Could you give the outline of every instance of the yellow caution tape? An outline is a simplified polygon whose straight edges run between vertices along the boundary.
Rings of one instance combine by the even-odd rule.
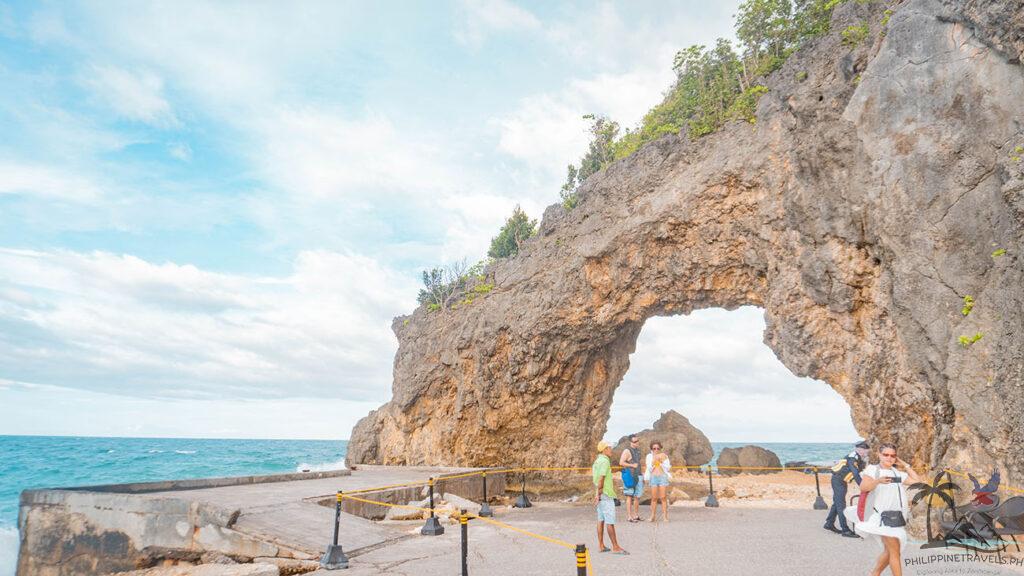
[[[560,539],[542,535],[489,518],[467,513],[464,518],[473,519],[478,519],[493,525],[510,530],[537,539],[570,549],[574,551],[576,546]],[[438,508],[430,508],[408,505],[396,504],[366,499],[350,495],[350,493],[339,493],[339,499],[347,499],[368,504],[394,508],[414,510],[437,514]],[[589,556],[588,558],[588,572],[592,573],[592,569],[589,564]]]
[[[412,482],[399,484],[395,484],[361,489],[349,491],[345,491],[346,496],[350,494],[362,494],[396,488],[419,486],[424,486],[428,482],[420,481],[418,482]]]
[[[478,470],[470,472],[449,476],[441,476],[435,477],[435,483],[442,481],[452,480],[484,474],[485,470]]]

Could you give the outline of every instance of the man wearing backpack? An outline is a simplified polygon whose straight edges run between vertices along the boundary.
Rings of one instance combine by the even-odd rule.
[[[640,499],[643,493],[643,477],[642,462],[638,436],[632,434],[629,438],[629,445],[621,454],[619,464],[622,468],[622,475],[624,488],[623,492],[626,498],[627,519],[630,523],[640,521],[639,512]]]
[[[843,511],[846,505],[845,501],[848,482],[852,480],[859,485],[861,478],[860,473],[865,467],[869,446],[866,441],[859,441],[855,446],[855,450],[848,455],[845,459],[838,462],[832,469],[831,485],[833,492],[833,501],[824,526],[825,529],[847,537],[858,537],[848,526]],[[838,517],[840,528],[835,528],[834,523]]]

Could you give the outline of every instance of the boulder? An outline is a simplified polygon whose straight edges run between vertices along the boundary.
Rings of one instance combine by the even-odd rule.
[[[708,463],[713,455],[713,450],[707,437],[683,416],[674,410],[668,410],[650,428],[637,433],[640,439],[640,447],[644,458],[649,451],[650,443],[655,440],[660,441],[673,466],[692,465],[702,465]],[[629,435],[621,437],[614,449],[614,459],[616,464],[622,451],[628,447]]]
[[[385,520],[413,520],[425,518],[428,513],[424,511],[405,508],[389,507],[385,516]],[[429,499],[425,499],[420,501],[412,501],[408,502],[408,506],[423,508],[429,507]]]
[[[718,458],[716,464],[719,469],[719,474],[726,476],[736,475],[740,473],[761,474],[775,473],[780,472],[781,463],[777,455],[771,451],[755,445],[749,445],[739,448],[724,448]],[[736,470],[729,467],[764,467],[770,469],[756,470]]]
[[[457,495],[450,493],[444,495],[443,503],[446,508],[450,508],[453,510],[453,514],[457,515],[460,510],[464,509],[470,514],[477,514],[479,511],[481,506],[477,503]]]

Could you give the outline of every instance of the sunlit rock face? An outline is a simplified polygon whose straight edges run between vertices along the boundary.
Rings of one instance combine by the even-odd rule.
[[[356,425],[349,448],[349,463],[485,465],[585,465],[604,432],[613,393],[629,366],[629,358],[645,319],[711,307],[760,306],[766,317],[764,340],[792,372],[826,382],[848,401],[857,430],[871,441],[896,441],[904,458],[919,466],[958,466],[980,471],[1000,468],[1009,484],[1024,482],[1024,174],[1015,146],[1024,146],[1024,73],[1020,67],[1023,2],[911,1],[898,6],[883,28],[880,6],[845,3],[833,14],[832,33],[799,50],[768,82],[770,90],[760,101],[756,124],[737,122],[696,141],[669,135],[587,180],[577,208],[548,207],[537,235],[518,256],[494,265],[495,290],[456,311],[429,312],[423,307],[393,323],[400,345],[394,363],[393,399]],[[871,25],[870,40],[853,47],[843,44],[838,31],[862,21]],[[961,314],[964,295],[976,301],[968,316]],[[957,338],[983,335],[965,348]]]

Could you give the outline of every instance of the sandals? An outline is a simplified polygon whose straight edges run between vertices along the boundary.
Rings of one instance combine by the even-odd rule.
[[[624,549],[612,553],[618,555],[623,555],[625,556],[630,555],[629,552]]]
[[[599,552],[603,553],[608,552],[612,549],[605,547],[599,550]]]

